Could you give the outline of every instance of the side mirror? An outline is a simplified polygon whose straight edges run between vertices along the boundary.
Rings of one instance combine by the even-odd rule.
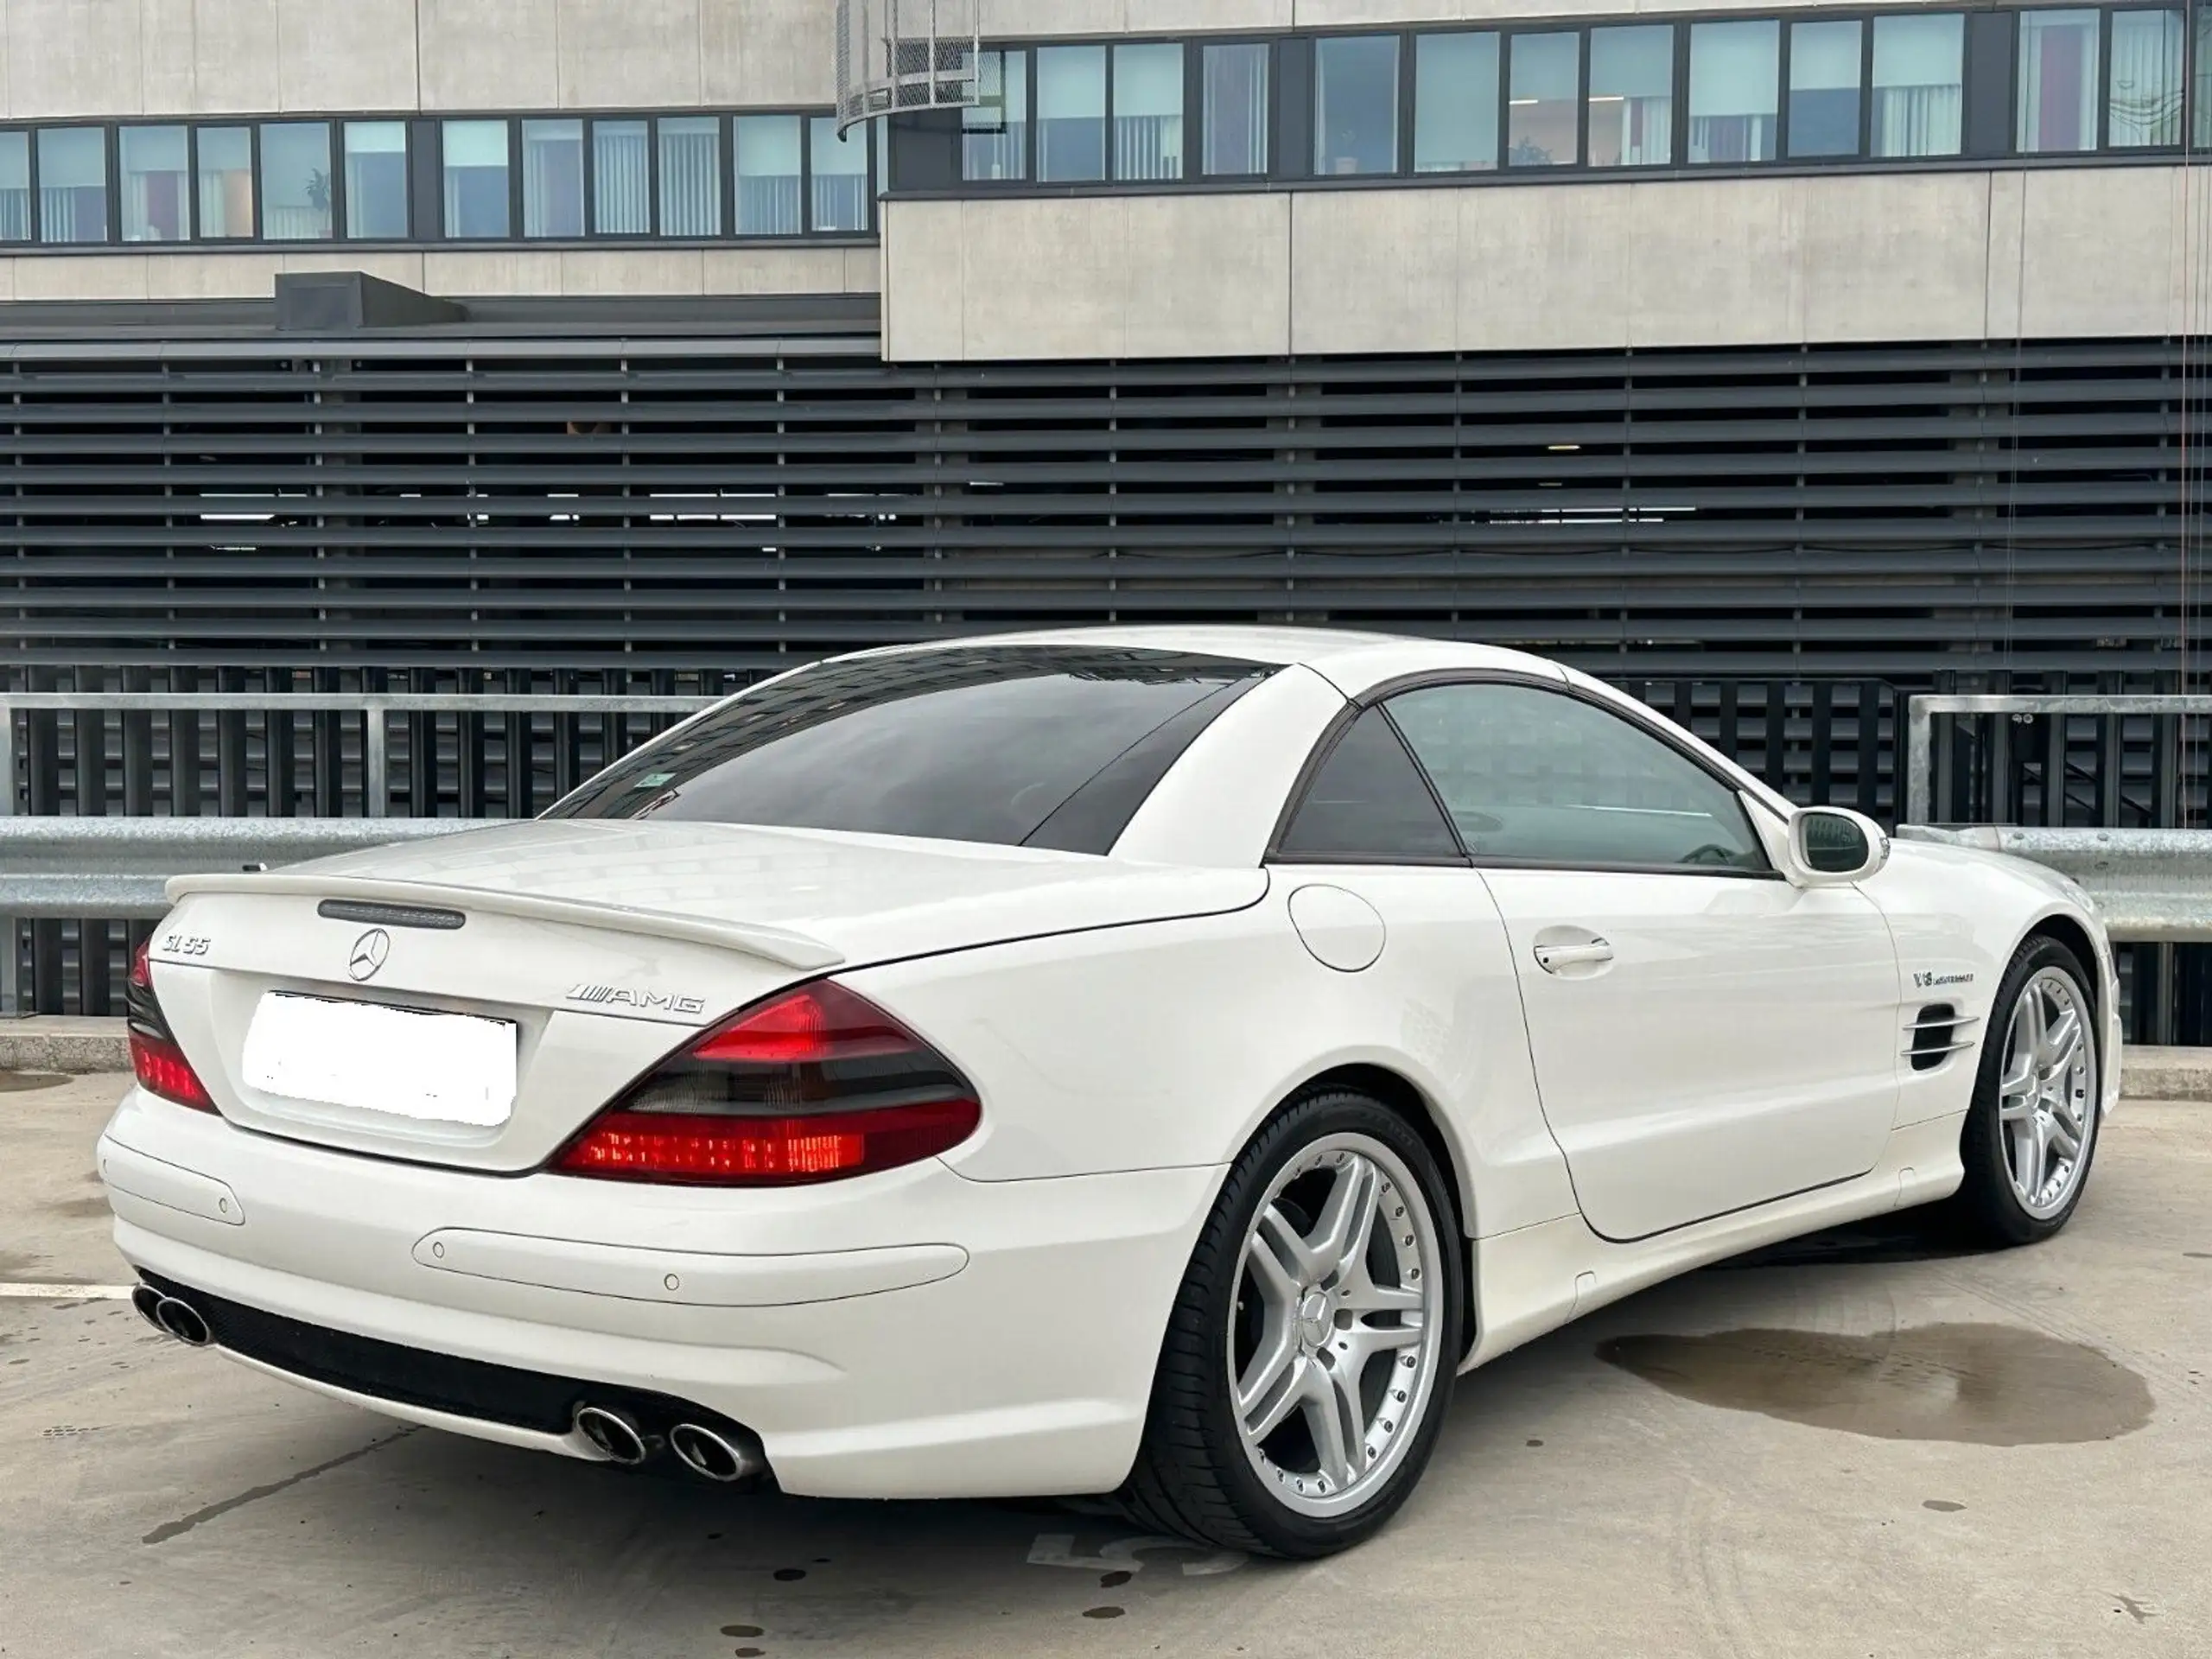
[[[1789,819],[1787,874],[1792,883],[1802,887],[1850,884],[1873,876],[1886,864],[1890,839],[1872,820],[1847,809],[1815,805],[1800,810]]]

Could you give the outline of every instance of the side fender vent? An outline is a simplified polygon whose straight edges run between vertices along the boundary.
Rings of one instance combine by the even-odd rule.
[[[1906,1027],[1908,1042],[1904,1051],[1915,1071],[1932,1071],[1943,1065],[1953,1054],[1975,1046],[1971,1027],[1979,1023],[1979,1016],[1961,1015],[1953,1003],[1939,1003],[1923,1006]]]

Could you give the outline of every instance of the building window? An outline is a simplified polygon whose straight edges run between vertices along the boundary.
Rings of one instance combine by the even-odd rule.
[[[525,238],[581,238],[585,233],[585,193],[583,123],[574,119],[526,119],[521,123],[522,200],[522,232]]]
[[[1271,162],[1268,133],[1270,47],[1263,43],[1231,43],[1205,46],[1202,54],[1202,160],[1204,173],[1210,177],[1247,177],[1265,175]]]
[[[1963,17],[1958,14],[1885,15],[1873,20],[1872,153],[1878,157],[1944,156],[1960,154],[1962,126]]]
[[[659,233],[666,237],[702,238],[722,233],[721,124],[718,117],[661,118],[657,123],[658,181]]]
[[[963,177],[974,182],[1025,179],[1027,131],[1027,54],[1021,51],[983,51],[978,63],[977,102],[963,109]]]
[[[2108,106],[2108,143],[2116,148],[2174,146],[2181,141],[2183,35],[2181,13],[2171,10],[2114,11],[2113,16]]]
[[[261,198],[264,238],[272,240],[319,240],[331,238],[333,201],[329,124],[319,122],[264,124],[260,129]]]
[[[401,121],[345,123],[343,139],[345,156],[345,216],[348,238],[403,240],[410,235],[407,124]]]
[[[243,126],[200,128],[195,135],[197,156],[197,235],[203,239],[250,238],[255,234],[255,200],[251,129]]]
[[[1090,181],[1106,177],[1106,50],[1101,45],[1043,48],[1037,52],[1037,178],[1044,181]]]
[[[19,131],[0,131],[0,242],[28,242],[31,234],[31,211],[29,171],[29,134]]]
[[[1414,164],[1416,174],[1495,170],[1498,161],[1499,107],[1498,36],[1493,32],[1423,35],[1415,38]]]
[[[600,120],[593,122],[593,232],[601,236],[644,236],[651,233],[651,169],[647,124],[642,120]]]
[[[810,156],[811,166],[811,207],[808,228],[818,232],[850,232],[866,231],[869,219],[868,149],[864,130],[840,136],[835,117],[817,117],[810,121]]]
[[[1516,35],[1510,37],[1507,161],[1510,167],[1572,165],[1578,160],[1580,35],[1570,32]]]
[[[1845,156],[1859,153],[1863,23],[1853,20],[1796,22],[1791,26],[1787,145],[1791,157]]]
[[[456,119],[442,123],[443,222],[446,237],[462,239],[505,239],[511,232],[509,185],[510,169],[508,124],[505,121]]]
[[[124,243],[180,242],[190,239],[190,173],[187,129],[180,125],[122,128],[118,141],[122,234]]]
[[[2017,148],[2022,154],[2093,150],[2097,144],[2100,11],[2082,10],[2029,10],[2019,15],[2017,127]]]
[[[1664,24],[1595,29],[1591,33],[1586,149],[1590,164],[1596,167],[1665,165],[1673,160],[1675,29]]]
[[[1696,24],[1691,27],[1688,159],[1693,163],[1740,163],[1771,161],[1775,156],[1778,106],[1779,24],[1775,19]]]
[[[1398,38],[1395,35],[1326,37],[1315,41],[1314,91],[1315,172],[1323,176],[1388,174],[1398,170]]]
[[[743,236],[795,235],[801,231],[802,159],[799,118],[793,116],[754,116],[736,118],[737,233]]]
[[[1113,52],[1114,176],[1120,181],[1179,180],[1184,174],[1185,52],[1179,43],[1117,44]]]
[[[105,130],[96,128],[42,129],[36,135],[39,241],[48,244],[96,244],[108,241]]]

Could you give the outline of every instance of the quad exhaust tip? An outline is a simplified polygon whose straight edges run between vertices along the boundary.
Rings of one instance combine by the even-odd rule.
[[[643,1464],[659,1449],[658,1440],[648,1437],[635,1418],[620,1409],[586,1404],[577,1409],[574,1421],[575,1428],[610,1461],[625,1468]]]
[[[677,1424],[670,1433],[670,1446],[679,1461],[695,1474],[718,1484],[734,1484],[755,1478],[766,1471],[766,1456],[757,1442],[741,1433],[728,1433],[696,1423]]]
[[[194,1348],[212,1346],[214,1338],[205,1319],[197,1310],[181,1299],[162,1294],[143,1283],[133,1290],[130,1300],[134,1307],[145,1320],[167,1335]]]

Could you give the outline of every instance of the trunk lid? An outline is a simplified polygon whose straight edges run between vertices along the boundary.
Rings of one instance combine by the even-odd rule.
[[[1074,854],[833,832],[682,823],[536,821],[348,855],[263,874],[181,876],[168,888],[175,906],[151,940],[156,992],[178,1040],[226,1116],[247,1128],[387,1156],[510,1173],[537,1167],[629,1083],[698,1030],[782,987],[826,971],[1046,934],[1221,912],[1257,903],[1268,887],[1264,871],[1151,867]],[[472,1123],[295,1097],[270,1082],[266,1024],[251,1052],[248,1038],[272,997],[493,1019],[513,1026],[512,1109],[499,1122]]]

